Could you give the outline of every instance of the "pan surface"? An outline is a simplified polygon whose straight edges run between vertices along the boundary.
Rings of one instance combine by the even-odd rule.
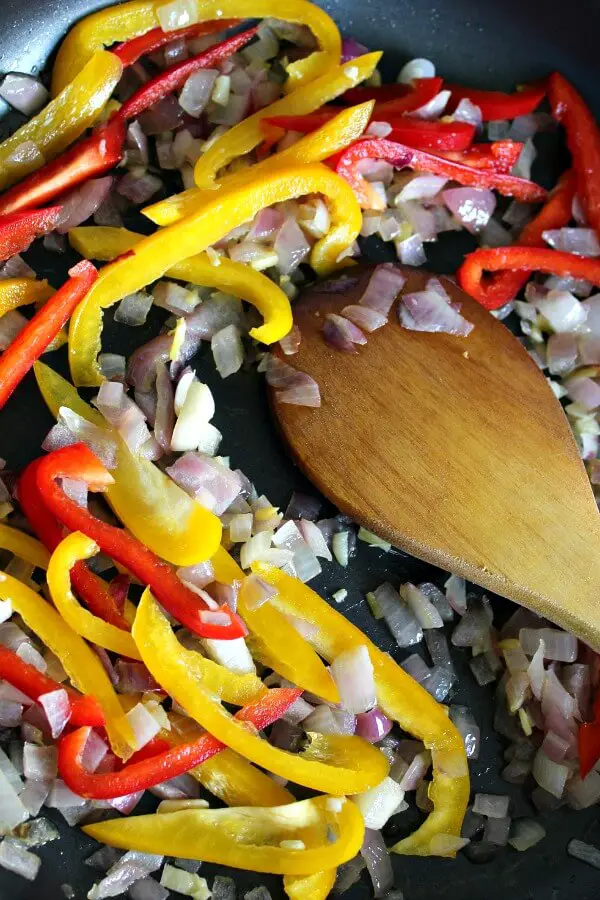
[[[477,86],[511,90],[515,84],[559,68],[577,85],[600,118],[600,59],[596,50],[600,28],[600,4],[595,0],[573,0],[568,4],[554,0],[505,0],[501,3],[459,0],[333,0],[322,3],[338,21],[342,31],[372,48],[386,50],[383,70],[392,79],[405,59],[418,55],[433,59],[441,75]],[[408,900],[504,900],[508,896],[515,900],[591,900],[598,896],[598,872],[566,856],[566,844],[572,836],[600,845],[598,807],[576,813],[564,807],[541,817],[548,837],[526,854],[502,849],[494,859],[478,865],[461,856],[455,861],[393,857],[397,885]],[[285,508],[292,489],[312,490],[287,458],[272,426],[261,379],[253,370],[238,373],[223,382],[215,372],[210,353],[203,349],[195,363],[200,378],[210,384],[217,402],[216,424],[225,434],[223,451],[231,456],[233,468],[240,467],[272,501]],[[0,71],[42,72],[64,32],[78,18],[106,4],[95,0],[2,0],[0,7]],[[346,571],[335,564],[325,564],[323,576],[310,583],[325,596],[344,586],[349,594],[340,608],[384,649],[400,657],[387,630],[373,619],[361,599],[383,579],[443,582],[444,574],[400,553],[383,554],[362,544]],[[65,895],[82,900],[99,875],[82,864],[96,846],[77,830],[68,828],[59,815],[55,820],[62,838],[39,850],[44,865],[34,885],[0,869],[0,900],[64,900]],[[466,654],[455,654],[455,663],[461,676],[453,701],[472,708],[483,735],[480,758],[471,768],[473,790],[512,795],[514,817],[535,813],[523,789],[508,785],[499,778],[504,744],[492,729],[493,691],[476,687],[468,670]],[[11,469],[18,469],[39,453],[41,441],[53,423],[36,390],[32,377],[27,378],[1,415],[0,453]],[[105,331],[105,345],[114,352],[128,352],[155,334],[159,321],[151,315],[142,328]],[[432,249],[431,267],[453,273],[463,251],[469,249],[468,236],[451,234]],[[40,275],[58,287],[73,256],[59,257],[39,251],[26,257]],[[275,899],[283,896],[279,880],[251,873],[219,870],[235,878],[240,897],[253,886],[266,883]],[[345,895],[350,900],[365,900],[374,894],[365,877]],[[542,179],[550,184],[565,161],[552,154]],[[48,357],[48,363],[67,375],[64,352]],[[417,820],[415,810],[402,818],[401,830],[411,830]],[[20,123],[10,114],[0,124],[3,135]],[[496,606],[498,617],[507,615],[510,605],[498,599]],[[210,881],[217,868],[206,865],[200,870]],[[369,256],[380,258],[379,248],[369,248]],[[64,892],[62,885],[71,885],[73,893]]]

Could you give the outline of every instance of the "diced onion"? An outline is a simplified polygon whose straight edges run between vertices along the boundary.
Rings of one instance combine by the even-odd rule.
[[[338,688],[340,695],[342,707],[349,712],[354,714],[367,712],[375,706],[376,698],[373,668],[366,646],[362,646],[346,651],[335,658],[331,664],[330,670]]]
[[[366,828],[378,830],[384,827],[388,820],[396,811],[404,799],[404,792],[398,783],[394,781],[388,776],[379,784],[364,793],[356,795],[352,798],[362,814]]]

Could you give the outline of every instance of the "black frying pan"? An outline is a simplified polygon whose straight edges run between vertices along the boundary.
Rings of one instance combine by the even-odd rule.
[[[597,44],[600,33],[600,3],[596,0],[425,0],[418,4],[403,0],[327,0],[322,4],[334,15],[343,32],[384,53],[384,70],[392,79],[405,59],[418,55],[434,59],[440,74],[475,86],[512,89],[515,84],[559,68],[577,85],[600,118],[600,61]],[[566,856],[566,843],[572,836],[600,845],[598,807],[577,813],[564,808],[541,817],[548,837],[524,855],[505,848],[489,861],[474,864],[462,855],[456,861],[394,857],[396,884],[409,900],[572,900],[596,900],[600,881],[597,871]],[[293,488],[310,489],[284,453],[270,420],[260,377],[253,371],[241,372],[223,381],[215,373],[210,354],[203,350],[196,362],[199,377],[209,383],[217,399],[216,425],[225,433],[225,451],[276,504],[285,506]],[[41,72],[68,27],[78,18],[106,4],[103,0],[0,0],[0,71]],[[384,649],[399,656],[387,630],[372,618],[361,598],[384,579],[441,582],[444,574],[401,553],[385,554],[362,547],[346,571],[332,563],[314,586],[326,596],[342,586],[349,592],[342,609]],[[44,865],[34,885],[0,869],[0,900],[64,900],[63,884],[72,885],[75,900],[84,900],[96,876],[82,861],[98,846],[55,817],[62,839],[40,850]],[[515,817],[534,813],[526,793],[500,780],[503,744],[492,728],[492,690],[475,687],[464,654],[454,660],[462,676],[453,702],[471,706],[483,731],[481,758],[471,768],[473,790],[512,795]],[[35,456],[52,422],[29,376],[1,414],[0,453],[12,468],[20,468]],[[133,346],[151,338],[159,323],[150,315],[148,323],[135,331],[107,329],[106,342],[114,352],[131,352]],[[464,236],[448,235],[435,248],[429,265],[452,273],[466,248]],[[29,258],[39,274],[58,287],[72,257],[63,260],[40,251]],[[220,871],[235,878],[240,897],[253,886],[267,884],[274,899],[284,896],[278,879],[239,871]],[[542,178],[551,181],[565,161],[551,148]],[[346,896],[350,900],[373,897],[365,876]],[[397,829],[411,830],[418,818],[415,812],[406,814]],[[67,375],[65,355],[58,352],[49,362]],[[19,123],[9,115],[0,124],[3,134]],[[201,871],[211,881],[217,867],[206,865]],[[497,600],[498,616],[506,615],[508,603]]]

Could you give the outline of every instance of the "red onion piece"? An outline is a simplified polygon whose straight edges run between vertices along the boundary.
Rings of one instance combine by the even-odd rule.
[[[284,214],[279,210],[273,207],[267,207],[258,213],[247,236],[249,240],[254,240],[263,241],[271,237],[281,228],[284,222]]]
[[[169,95],[141,114],[138,120],[142,128],[146,135],[153,135],[165,132],[170,132],[175,130],[183,123],[184,117],[184,112],[177,100],[173,95]]]
[[[452,705],[450,708],[450,717],[463,739],[467,758],[472,759],[478,759],[480,749],[481,737],[480,729],[475,720],[474,716],[467,707]]]
[[[396,298],[406,283],[406,278],[397,267],[390,263],[377,265],[370,278],[366,289],[359,301],[359,305],[369,307],[387,316]]]
[[[187,452],[165,471],[188,493],[197,499],[207,492],[213,497],[215,503],[214,512],[221,516],[238,495],[241,489],[241,481],[236,474],[215,460],[195,453]]]
[[[154,435],[159,444],[165,452],[169,450],[175,422],[174,401],[174,390],[165,363],[160,363],[157,367],[156,381],[157,401],[154,431]]]
[[[600,387],[592,378],[586,377],[571,377],[565,384],[569,397],[587,411],[591,411],[597,409],[600,405]]]
[[[427,103],[417,109],[410,112],[409,116],[420,118],[426,120],[434,120],[439,118],[443,113],[450,99],[451,92],[447,90],[442,90]]]
[[[373,708],[372,710],[357,715],[355,733],[361,737],[372,743],[377,743],[389,734],[393,726],[393,722],[378,708]]]
[[[372,882],[374,891],[373,898],[381,898],[386,896],[394,884],[394,878],[390,856],[381,832],[367,828],[360,853],[366,863]]]
[[[179,98],[179,104],[186,113],[194,118],[198,118],[209,103],[215,82],[219,74],[218,70],[208,69],[201,69],[189,76],[182,89]]]
[[[118,676],[118,689],[120,693],[131,694],[138,694],[153,691],[160,691],[161,689],[152,677],[147,669],[142,663],[125,660],[118,660],[115,665],[115,670]]]
[[[344,63],[369,52],[368,48],[350,37],[343,37],[342,42],[342,49],[341,62]]]
[[[440,176],[425,174],[427,175],[415,175],[406,183],[397,196],[397,200],[402,201],[429,199],[435,197],[442,189],[447,182],[446,178]]]
[[[423,265],[426,261],[426,257],[421,236],[418,234],[414,234],[397,245],[397,250],[400,261],[404,264],[416,267]]]
[[[160,178],[149,173],[140,174],[129,172],[120,179],[117,186],[118,193],[125,197],[135,205],[141,205],[147,202],[163,187],[163,183]]]
[[[576,254],[587,257],[595,257],[600,256],[600,244],[594,230],[590,228],[581,227],[577,228],[566,227],[560,229],[543,231],[542,238],[552,247],[557,250]]]
[[[474,234],[482,230],[488,223],[496,207],[496,198],[493,191],[479,188],[460,187],[446,190],[442,194],[445,204],[465,228]]]
[[[113,184],[113,176],[106,176],[101,178],[91,179],[67,194],[62,200],[62,208],[57,223],[56,228],[59,234],[65,234],[72,228],[77,226],[92,216],[109,195]]]
[[[323,324],[323,332],[326,342],[335,349],[346,352],[356,352],[355,344],[365,345],[367,340],[361,330],[353,323],[341,316],[333,313],[328,313]]]
[[[134,351],[129,361],[127,373],[127,382],[141,391],[149,391],[153,385],[156,377],[157,365],[168,361],[173,337],[165,334],[158,336]]]
[[[207,560],[190,566],[181,567],[177,570],[177,574],[180,579],[201,589],[214,582],[214,569],[211,561]]]
[[[284,388],[291,387],[297,381],[298,371],[272,354],[266,355],[266,364],[265,377],[268,385],[275,388]]]
[[[467,98],[460,99],[460,101],[452,116],[452,121],[461,121],[476,126],[478,129],[482,124],[482,113],[480,108],[474,104]]]
[[[576,336],[570,333],[552,334],[547,342],[547,361],[550,374],[555,375],[564,375],[571,371],[577,365],[578,351],[578,346]],[[598,340],[598,350],[600,354],[600,340]]]
[[[148,138],[142,129],[139,121],[135,120],[129,124],[127,128],[125,145],[127,156],[127,163],[144,166],[148,165],[149,155]]]
[[[544,641],[544,658],[552,660],[569,663],[575,662],[578,654],[578,642],[576,637],[556,628],[541,628],[537,629],[523,628],[519,632],[519,640],[522,648],[528,656],[532,656],[538,649],[541,641]]]
[[[295,355],[299,349],[301,341],[301,333],[299,328],[297,325],[293,325],[289,333],[279,341],[279,345],[286,356]]]
[[[452,334],[464,337],[469,335],[474,326],[460,315],[454,307],[444,300],[437,291],[427,290],[403,295],[401,304],[398,311],[401,325],[410,330]]]
[[[373,667],[366,647],[362,646],[346,651],[334,659],[331,665],[330,670],[338,688],[340,695],[342,707],[349,712],[355,714],[368,711],[374,707],[376,700],[373,672]]]
[[[17,73],[8,73],[4,78],[0,87],[0,97],[14,108],[28,117],[32,116],[41,110],[44,105],[48,102],[49,94],[47,90],[37,79],[30,75]]]
[[[277,398],[280,402],[295,405],[311,407],[320,407],[321,401],[319,387],[316,381],[310,376],[304,373],[298,372],[294,384],[284,389],[277,392]]]
[[[281,274],[287,275],[294,271],[309,254],[311,248],[302,230],[294,218],[289,216],[278,231],[273,247],[278,257]]]
[[[386,315],[368,306],[354,305],[348,305],[342,311],[342,315],[363,331],[370,333],[380,328],[388,322],[387,315]]]

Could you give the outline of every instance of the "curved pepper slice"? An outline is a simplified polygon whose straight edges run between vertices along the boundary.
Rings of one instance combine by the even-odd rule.
[[[69,337],[70,364],[74,384],[90,386],[102,384],[103,378],[96,361],[101,345],[102,311],[124,296],[134,292],[162,276],[176,264],[213,244],[235,227],[250,220],[262,209],[275,203],[312,193],[323,193],[329,205],[332,225],[328,234],[313,246],[310,263],[319,274],[326,274],[335,268],[338,257],[356,238],[361,226],[360,210],[352,191],[344,181],[321,164],[278,168],[247,184],[240,185],[230,190],[216,191],[213,199],[187,218],[144,239],[136,247],[133,254],[104,267],[96,284],[71,318]],[[284,337],[291,327],[291,315],[276,322],[279,327],[260,331],[260,339],[273,342]]]
[[[0,578],[0,598],[11,601],[13,608],[22,618],[25,623],[59,659],[74,687],[84,694],[89,694],[96,698],[104,713],[104,724],[113,750],[121,759],[126,759],[134,752],[136,744],[135,736],[107,674],[98,657],[80,636],[70,628],[55,609],[39,595],[16,579],[3,573]]]
[[[30,278],[12,278],[0,280],[0,317],[12,310],[34,303],[41,303],[50,298],[55,293],[45,280],[41,281]]]
[[[189,40],[229,29],[239,24],[240,19],[218,20],[198,23],[170,32],[164,32],[159,26],[137,37],[131,39],[112,48],[111,52],[118,56],[124,67],[130,66],[143,56],[153,53],[169,43],[182,39]]]
[[[64,88],[45,108],[0,144],[0,188],[6,187],[32,171],[31,165],[22,168],[7,165],[7,160],[20,145],[30,141],[35,144],[46,161],[52,159],[65,149],[99,118],[122,74],[122,65],[115,55],[105,52],[100,52],[86,60],[86,64],[71,83],[65,83]]]
[[[572,217],[572,204],[576,189],[576,180],[573,172],[569,171],[562,176],[558,184],[549,196],[547,201],[535,218],[525,225],[518,238],[519,244],[529,247],[547,247],[542,234],[547,230],[559,229],[567,225]],[[468,273],[462,276],[468,284],[468,292],[487,309],[498,309],[516,297],[520,290],[529,279],[531,273],[527,271],[515,271],[507,270],[496,272],[484,279],[479,275]]]
[[[80,605],[71,591],[71,571],[76,564],[95,555],[99,550],[98,545],[81,533],[75,532],[64,539],[53,552],[48,568],[47,581],[51,596],[55,606],[67,624],[75,631],[87,640],[114,653],[134,659],[141,659],[133,638],[128,632],[99,618]]]
[[[245,807],[218,809],[187,809],[176,812],[133,817],[85,826],[84,832],[101,842],[120,848],[173,855],[182,854],[186,857],[259,872],[289,875],[309,875],[329,866],[337,866],[354,857],[359,850],[364,836],[364,824],[358,808],[350,801],[343,802],[339,812],[332,811],[329,797],[323,796],[279,807]],[[306,849],[284,849],[280,843],[289,839],[302,841]],[[330,834],[337,838],[331,842]]]
[[[210,558],[218,547],[221,539],[221,524],[218,518],[195,501],[152,462],[137,454],[133,454],[117,433],[112,430],[117,446],[117,466],[113,471],[114,483],[107,487],[107,498],[116,515],[138,539],[161,557],[178,566],[192,565],[202,559]],[[99,427],[106,427],[106,422],[100,414],[80,398],[74,387],[56,372],[42,363],[35,363],[34,370],[38,386],[47,405],[56,419],[61,406],[67,407]],[[48,545],[42,534],[42,541]]]
[[[165,608],[177,619],[194,633],[204,637],[224,640],[245,636],[246,630],[240,618],[227,607],[220,607],[220,611],[228,620],[222,624],[211,623],[205,603],[199,596],[188,589],[177,577],[172,567],[127,532],[101,521],[70,499],[56,482],[56,478],[72,478],[86,481],[92,490],[101,490],[114,482],[113,478],[94,454],[83,444],[76,444],[53,452],[38,461],[37,482],[44,502],[62,524],[74,531],[81,531],[96,542],[102,551],[133,573],[142,583],[150,585]]]
[[[403,144],[383,139],[368,139],[359,141],[344,151],[334,161],[336,171],[350,183],[364,208],[381,209],[383,201],[369,187],[368,183],[359,172],[357,166],[358,162],[364,159],[382,159],[399,168],[407,168],[442,176],[467,186],[490,188],[504,195],[514,197],[523,202],[539,202],[545,199],[547,192],[535,183],[527,180],[486,170],[478,170],[420,150],[416,150]]]
[[[300,754],[293,754],[276,748],[234,720],[224,707],[216,701],[181,663],[180,646],[166,618],[150,592],[146,590],[139,604],[133,628],[133,635],[144,662],[155,679],[204,728],[228,746],[261,767],[292,781],[320,791],[330,791],[339,795],[359,792],[380,782],[388,771],[388,761],[376,748],[359,738],[336,735],[311,735],[312,743],[306,751]]]
[[[26,211],[14,212],[9,215],[0,216],[0,262],[4,262],[16,254],[26,250],[35,239],[53,230],[58,222],[61,210],[60,205],[34,211]]]
[[[160,24],[155,10],[164,4],[163,0],[135,0],[118,6],[109,7],[84,18],[73,27],[61,45],[53,70],[52,89],[54,95],[74,78],[94,52],[117,41],[126,41],[144,34]],[[324,11],[306,0],[285,0],[276,9],[278,18],[310,27],[319,45],[321,51],[288,66],[288,79],[293,87],[315,77],[338,62],[341,54],[341,39],[336,25]],[[196,0],[196,21],[236,18],[261,18],[273,15],[272,0]]]
[[[308,84],[299,88],[289,95],[258,111],[229,130],[213,144],[197,161],[194,172],[195,184],[202,189],[209,189],[213,188],[219,172],[235,159],[248,153],[260,144],[263,138],[262,122],[274,116],[307,114],[316,110],[348,89],[371,75],[382,55],[379,51],[359,57],[347,63],[335,67]]]
[[[250,329],[250,335],[258,340],[272,330],[283,331],[289,321],[288,331],[292,324],[290,305],[286,296],[268,277],[246,265],[223,257],[216,267],[205,253],[187,258],[166,271],[166,277],[172,278],[216,289],[249,302],[259,311],[265,320],[265,325]],[[99,226],[82,226],[69,230],[69,241],[74,248],[86,258],[104,261],[110,261],[133,249],[143,240],[144,236],[124,229]]]
[[[238,608],[250,632],[249,643],[252,654],[259,662],[311,693],[316,695],[331,703],[339,703],[340,699],[334,680],[318,655],[288,620],[270,602],[252,610],[244,603],[243,592],[238,599]],[[236,580],[244,580],[245,573],[222,546],[212,559],[216,581],[230,584]]]
[[[50,556],[46,548],[37,540],[29,535],[7,525],[0,523],[0,546],[3,550],[7,550],[25,561],[38,568],[47,569]]]
[[[507,270],[526,273],[538,272],[587,280],[600,288],[600,260],[589,258],[544,247],[526,246],[512,246],[489,249],[480,249],[468,254],[457,272],[457,280],[461,287],[477,300],[488,295],[484,271],[496,272]]]
[[[404,100],[410,97],[410,106],[400,112],[412,111],[425,104],[435,96],[442,89],[443,81],[442,77],[435,76],[431,78],[414,79],[409,85],[397,83],[378,85],[361,85],[346,92],[341,101],[351,104],[363,102],[367,100],[374,100],[379,107],[385,102],[392,100]]]
[[[368,124],[373,106],[372,102],[341,111],[316,131],[302,138],[291,146],[246,169],[223,177],[219,183],[219,187],[230,189],[233,185],[243,183],[259,177],[262,172],[270,171],[275,166],[293,164],[306,164],[323,161],[333,154],[338,152],[361,136]],[[197,188],[191,188],[142,209],[143,214],[156,224],[162,226],[171,224],[196,210],[214,196],[212,191],[202,191]]]
[[[481,90],[452,84],[448,84],[444,86],[452,92],[451,101],[451,109],[455,109],[461,99],[467,99],[480,108],[484,122],[511,119],[532,113],[539,106],[546,94],[546,85],[543,83],[538,85],[526,86],[511,94],[498,91]]]
[[[69,271],[69,279],[46,303],[23,328],[0,357],[0,409],[4,406],[10,396],[37,359],[57,336],[75,308],[87,293],[97,276],[97,270],[89,261],[83,260]]]
[[[87,725],[99,727],[103,727],[105,722],[104,713],[96,697],[89,695],[82,695],[78,693],[69,686],[58,682],[42,673],[32,665],[25,662],[13,651],[4,647],[0,647],[0,678],[6,681],[33,701],[38,701],[42,695],[63,689],[67,692],[70,708],[69,724],[76,726]]]
[[[330,662],[343,652],[357,646],[366,646],[373,665],[378,704],[387,716],[397,722],[403,730],[421,739],[432,752],[434,777],[429,793],[434,809],[425,822],[410,836],[394,845],[393,852],[411,855],[432,855],[431,841],[441,834],[459,836],[469,796],[468,766],[461,736],[448,718],[446,710],[386,654],[381,651],[357,628],[302,582],[271,566],[255,562],[251,569],[277,588],[278,593],[270,602],[286,613],[294,615],[317,626],[311,641],[319,653]]]
[[[451,151],[438,151],[437,155],[449,160],[478,169],[495,171],[501,174],[509,174],[519,157],[524,147],[523,143],[506,139],[489,143],[474,144],[467,150],[461,152]],[[392,137],[393,141],[398,138]]]
[[[138,761],[131,762],[118,772],[96,774],[86,771],[83,762],[83,756],[91,728],[84,727],[64,737],[59,741],[58,756],[59,773],[67,785],[78,795],[91,799],[110,799],[144,790],[188,772],[225,748],[223,744],[211,735],[204,733],[194,740],[174,745],[159,753]],[[262,730],[281,717],[300,695],[300,689],[274,689],[252,706],[246,706],[235,715],[238,720],[251,723],[257,730]]]

